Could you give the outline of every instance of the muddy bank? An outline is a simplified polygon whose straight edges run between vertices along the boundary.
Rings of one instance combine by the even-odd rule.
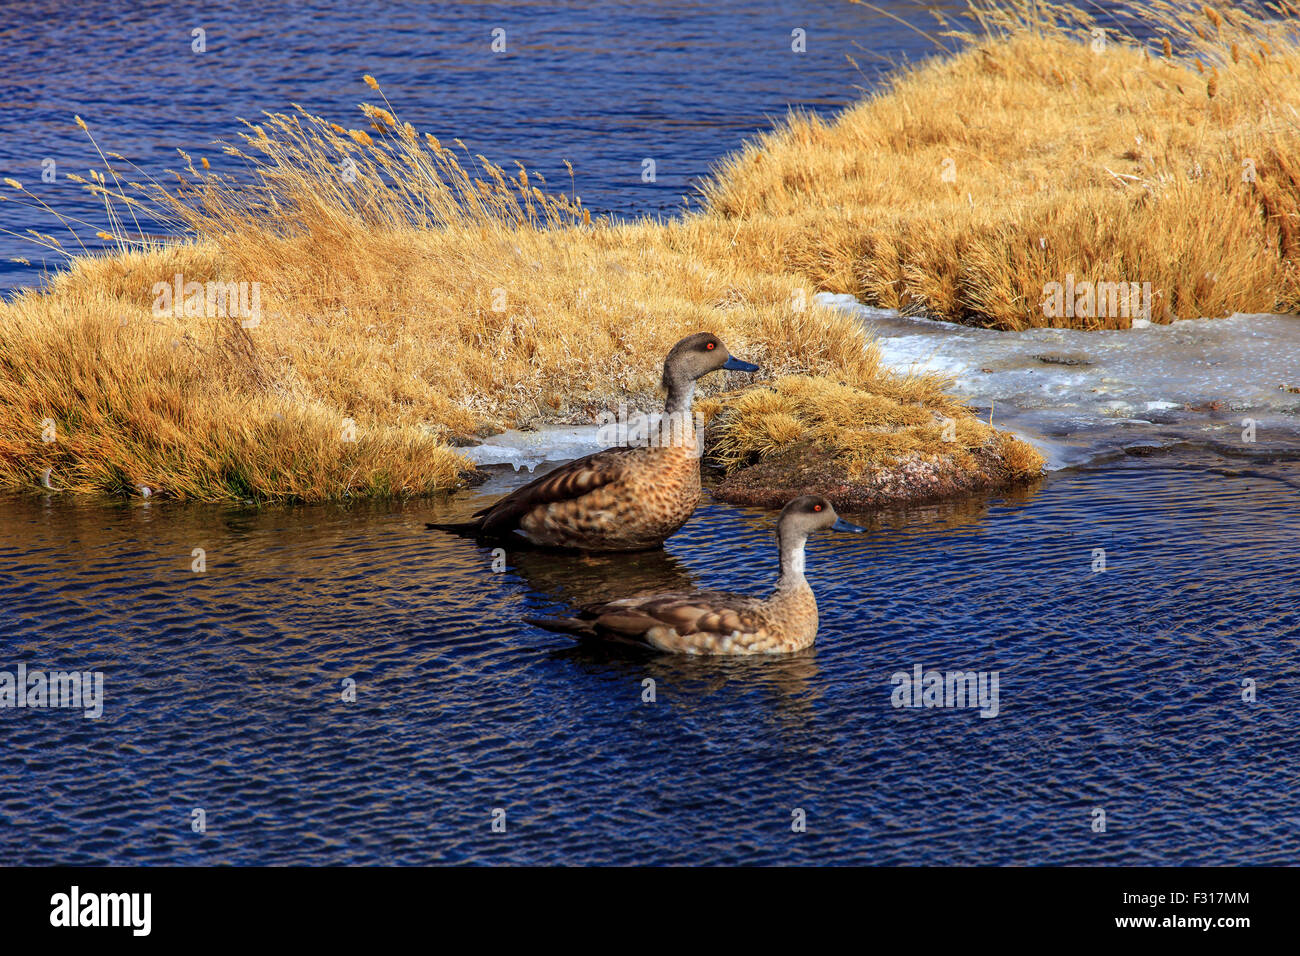
[[[888,505],[931,503],[975,492],[1019,487],[1038,480],[1012,471],[992,447],[977,450],[965,456],[966,460],[959,463],[954,456],[933,458],[913,455],[854,477],[850,475],[848,465],[826,449],[804,441],[724,476],[712,490],[715,497],[733,504],[777,509],[790,499],[803,494],[818,493],[830,499],[838,510],[861,511]],[[707,449],[704,463],[709,464]]]

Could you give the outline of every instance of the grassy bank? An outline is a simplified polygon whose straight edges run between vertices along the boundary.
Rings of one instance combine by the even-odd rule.
[[[984,11],[989,31],[960,53],[902,73],[891,87],[832,123],[800,117],[731,160],[708,190],[708,211],[664,223],[592,221],[574,192],[507,171],[411,128],[378,89],[355,130],[300,112],[265,117],[225,152],[190,161],[173,182],[136,182],[128,164],[108,153],[106,174],[85,184],[106,202],[106,232],[119,251],[103,258],[80,255],[45,289],[0,306],[0,485],[85,492],[158,493],[197,498],[321,499],[361,494],[418,494],[454,487],[469,470],[454,445],[505,427],[548,421],[590,421],[600,411],[652,401],[666,349],[682,335],[708,328],[773,379],[745,395],[709,396],[736,384],[718,378],[702,391],[705,412],[724,416],[722,456],[732,465],[762,457],[789,442],[816,441],[856,475],[911,460],[994,448],[1013,475],[1038,472],[1039,456],[980,422],[933,377],[894,374],[852,320],[811,303],[817,289],[854,292],[867,300],[1002,327],[1032,326],[1044,283],[1075,276],[1154,283],[1161,306],[1182,314],[1287,306],[1296,298],[1290,260],[1295,213],[1294,114],[1288,107],[1294,49],[1278,39],[1225,42],[1250,28],[1234,14],[1165,56],[1114,40],[1097,55],[1074,17],[1055,25]],[[158,306],[158,285],[183,282],[259,284],[259,321]],[[164,246],[138,239],[137,215],[145,206],[190,241]],[[1241,151],[1248,148],[1256,179],[1241,183]],[[941,180],[944,159],[956,154],[957,182]],[[37,240],[60,249],[69,243],[52,235]]]
[[[1067,281],[1150,283],[1152,322],[1244,311],[1295,311],[1300,303],[1295,266],[1300,223],[1300,59],[1295,23],[1274,24],[1222,4],[1209,6],[1133,2],[1126,12],[1159,38],[1142,44],[1116,31],[1097,32],[1088,13],[1038,4],[976,3],[980,29],[935,39],[960,52],[899,72],[886,87],[831,121],[800,114],[727,161],[707,190],[711,214],[732,229],[747,256],[772,258],[826,290],[853,294],[872,304],[1005,330],[1039,326],[1128,327],[1132,315],[1051,316],[1043,307],[1045,286]],[[1274,5],[1277,16],[1295,16],[1292,3]]]
[[[86,184],[106,201],[120,250],[107,257],[78,256],[45,290],[24,293],[0,311],[0,481],[9,487],[192,497],[315,500],[366,494],[420,494],[453,487],[471,470],[454,446],[507,427],[550,421],[589,421],[622,402],[653,403],[665,352],[678,338],[706,327],[777,380],[789,374],[818,376],[922,415],[974,418],[931,377],[903,376],[887,370],[854,321],[814,305],[805,281],[735,256],[730,235],[698,215],[667,223],[590,221],[576,196],[543,191],[521,171],[513,176],[405,127],[389,107],[368,107],[368,129],[349,130],[305,113],[268,117],[227,151],[256,170],[252,180],[228,177],[203,160],[191,162],[174,184],[117,185],[113,174]],[[251,326],[236,315],[186,314],[183,292],[160,309],[158,293],[178,276],[184,284],[258,283],[260,318]],[[131,242],[129,223],[144,205],[196,240],[163,246]],[[340,175],[340,157],[354,162],[352,177]],[[701,394],[727,386],[719,375]]]

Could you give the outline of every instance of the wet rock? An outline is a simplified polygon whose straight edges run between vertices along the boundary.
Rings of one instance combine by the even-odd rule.
[[[1041,353],[1033,356],[1034,359],[1045,364],[1065,366],[1089,366],[1095,363],[1087,356],[1077,353]]]
[[[1134,457],[1150,457],[1158,454],[1163,450],[1163,446],[1156,443],[1135,443],[1124,448],[1123,451],[1128,455]]]

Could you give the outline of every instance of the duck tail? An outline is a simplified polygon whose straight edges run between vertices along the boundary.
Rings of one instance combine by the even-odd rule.
[[[483,522],[481,518],[473,521],[465,522],[441,523],[432,522],[426,523],[426,529],[443,531],[459,535],[463,537],[483,537]]]
[[[566,618],[546,619],[526,617],[522,619],[525,623],[553,632],[566,633],[584,639],[595,639],[597,634],[592,622],[574,618]]]

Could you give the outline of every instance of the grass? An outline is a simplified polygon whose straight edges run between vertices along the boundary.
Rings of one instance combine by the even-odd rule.
[[[876,389],[864,389],[825,377],[791,375],[779,378],[769,387],[759,387],[702,400],[699,409],[709,421],[717,418],[718,439],[709,457],[728,472],[777,453],[795,442],[810,441],[832,452],[850,479],[857,480],[876,469],[914,458],[950,457],[963,470],[978,468],[974,453],[977,449],[993,447],[1011,474],[1022,479],[1037,475],[1045,464],[1042,456],[1030,445],[975,418],[964,405],[937,397],[925,402],[887,395]]]
[[[1295,306],[1295,42],[1234,11],[1182,22],[1161,6],[1152,14],[1171,39],[1170,56],[1114,36],[1100,55],[1087,46],[1086,15],[1056,7],[1049,23],[1034,5],[978,6],[979,33],[957,39],[962,50],[900,73],[889,87],[831,122],[800,115],[727,161],[706,190],[706,211],[665,222],[593,220],[576,194],[413,130],[380,91],[355,130],[300,111],[265,116],[213,161],[190,158],[167,184],[144,179],[117,153],[83,184],[103,200],[113,254],[94,257],[47,233],[33,241],[69,254],[70,269],[0,307],[0,486],[86,492],[299,500],[382,494],[423,494],[456,486],[471,470],[454,445],[505,427],[545,421],[590,421],[597,412],[653,396],[666,349],[682,335],[708,328],[772,377],[768,386],[706,404],[731,383],[718,376],[701,393],[706,411],[726,414],[732,464],[811,437],[860,470],[914,455],[959,455],[986,442],[1020,474],[1041,468],[1036,452],[981,423],[932,376],[892,373],[852,319],[810,303],[816,289],[853,293],[872,303],[1007,329],[1042,324],[1042,285],[1066,277],[1152,282],[1161,322],[1171,316]],[[260,282],[263,319],[250,329],[231,316],[185,316],[155,309],[155,283]],[[144,213],[188,240],[164,245],[141,236]],[[39,202],[16,183],[8,201]],[[940,176],[947,157],[955,157],[956,182]],[[1242,183],[1242,157],[1252,159],[1255,180]],[[48,210],[75,234],[85,227]]]
[[[78,261],[44,293],[28,292],[4,308],[0,329],[0,483],[35,488],[48,467],[54,487],[72,491],[109,491],[111,474],[126,473],[131,487],[203,499],[239,497],[314,499],[373,493],[419,494],[454,486],[469,467],[447,444],[515,425],[548,420],[588,420],[631,396],[646,401],[655,394],[667,345],[702,327],[717,332],[735,353],[760,363],[768,374],[825,374],[886,396],[949,407],[938,380],[895,375],[884,368],[854,321],[819,308],[791,313],[789,279],[730,267],[722,238],[693,221],[652,229],[640,226],[567,227],[553,230],[476,228],[351,230],[273,237],[231,249],[212,242]],[[253,275],[264,284],[262,323],[248,331],[233,321],[153,315],[151,285],[178,272],[195,281]],[[356,443],[341,441],[345,418],[355,422]],[[506,291],[506,311],[490,308],[494,289]],[[56,422],[57,441],[42,441],[42,424]],[[726,383],[719,375],[703,394]]]

